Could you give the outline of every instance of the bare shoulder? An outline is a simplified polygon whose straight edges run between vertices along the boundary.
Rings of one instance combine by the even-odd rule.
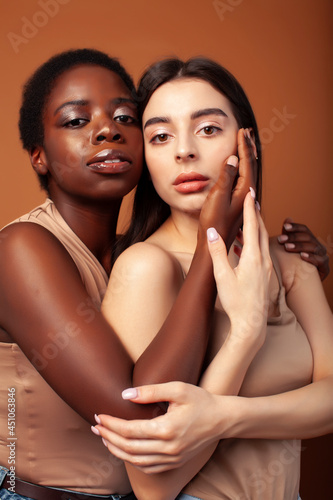
[[[72,261],[67,251],[60,241],[48,230],[41,225],[29,222],[19,222],[5,227],[0,233],[0,252],[1,258],[7,258],[6,264],[16,263],[20,260],[28,261],[36,257],[41,259],[40,263],[42,264],[44,260],[49,260],[53,258],[54,254],[61,258],[61,257],[70,262]]]
[[[283,284],[287,293],[295,283],[297,279],[302,278],[306,275],[308,276],[314,273],[318,274],[315,266],[305,261],[303,261],[298,253],[290,253],[285,251],[283,246],[278,243],[277,236],[270,237],[270,253],[275,262],[279,267],[281,274]]]
[[[132,274],[136,276],[152,276],[157,275],[160,280],[164,276],[174,277],[178,275],[183,276],[180,264],[174,255],[164,249],[160,246],[149,242],[141,242],[133,245],[124,251],[118,258],[113,268],[111,276],[118,273],[120,271],[126,270],[127,274]]]
[[[33,277],[35,281],[52,278],[59,273],[59,267],[63,269],[65,273],[60,273],[63,276],[80,276],[77,268],[68,252],[59,240],[49,231],[45,228],[37,224],[29,222],[20,222],[5,227],[0,233],[0,287],[11,288],[16,284],[21,283],[23,288],[23,282],[30,281]]]

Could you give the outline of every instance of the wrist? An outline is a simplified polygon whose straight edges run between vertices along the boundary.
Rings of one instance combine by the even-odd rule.
[[[252,324],[248,319],[243,320],[239,317],[235,320],[231,320],[231,324],[229,333],[226,341],[228,345],[231,350],[237,349],[237,351],[240,349],[245,349],[250,353],[257,352],[261,348],[263,344],[265,339],[265,335],[267,324],[262,322],[256,324]]]

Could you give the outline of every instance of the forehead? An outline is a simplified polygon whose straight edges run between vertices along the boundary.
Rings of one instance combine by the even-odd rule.
[[[46,108],[52,108],[56,109],[59,105],[68,100],[83,99],[88,101],[106,97],[112,98],[117,97],[130,97],[130,91],[120,77],[112,71],[103,67],[95,65],[79,65],[65,71],[56,79],[47,101]]]
[[[162,85],[153,93],[148,103],[144,112],[144,116],[153,113],[169,115],[171,114],[184,115],[191,113],[195,110],[207,108],[220,108],[229,115],[233,115],[232,108],[229,100],[209,83],[203,80],[187,78],[180,78],[182,79],[173,80]]]

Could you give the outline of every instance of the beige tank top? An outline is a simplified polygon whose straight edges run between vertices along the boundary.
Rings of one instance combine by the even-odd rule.
[[[184,490],[188,494],[207,500],[297,500],[299,488],[301,442],[296,440],[238,439],[228,439],[220,442],[215,452],[209,461]],[[268,319],[266,341],[254,359],[248,371],[239,395],[250,397],[270,395],[296,389],[311,382],[313,367],[312,351],[306,335],[293,313],[286,304],[285,293],[280,274],[278,265],[272,256],[275,271],[277,275],[279,286],[277,315]]]
[[[82,418],[55,393],[29,361],[15,343],[0,343],[0,464],[8,468],[14,464],[9,461],[14,458],[15,473],[17,477],[30,482],[43,485],[98,494],[127,493],[131,490],[124,467],[122,462],[110,454],[102,443],[100,438],[92,434],[89,423]],[[77,266],[86,289],[96,305],[100,306],[107,286],[108,276],[96,258],[69,227],[59,213],[51,200],[47,200],[44,204],[14,222],[30,222],[39,224],[51,231],[67,249]],[[9,434],[8,423],[8,389],[15,388],[15,439]],[[51,355],[57,347],[54,343],[49,350]],[[14,443],[12,450],[7,446],[10,442]],[[39,362],[48,362],[44,359]]]

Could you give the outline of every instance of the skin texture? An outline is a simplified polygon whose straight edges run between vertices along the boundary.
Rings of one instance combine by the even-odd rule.
[[[0,308],[1,341],[16,342],[34,364],[36,350],[40,355],[51,339],[71,328],[75,328],[75,334],[66,347],[41,370],[41,374],[56,392],[83,417],[92,423],[94,412],[105,412],[126,418],[155,416],[165,409],[159,405],[137,406],[121,398],[121,391],[133,383],[164,382],[173,378],[195,383],[199,375],[208,335],[212,307],[215,299],[216,291],[208,249],[204,237],[200,238],[193,268],[166,323],[147,350],[135,365],[111,327],[100,312],[93,306],[72,259],[58,240],[45,229],[35,224],[19,223],[5,228],[2,233],[0,273],[1,277],[0,287],[2,299]],[[43,146],[34,148],[31,153],[31,162],[36,172],[49,177],[50,196],[66,222],[109,272],[117,219],[122,197],[134,187],[141,172],[142,152],[142,137],[129,91],[117,75],[102,67],[82,65],[68,70],[58,78],[45,108],[44,119],[45,138]],[[213,222],[222,215],[227,221],[222,232],[236,231],[244,197],[248,189],[249,175],[244,167],[236,196],[231,200],[230,195],[236,172],[235,168],[225,164],[223,189],[216,187],[215,194],[207,204],[206,218],[201,226],[201,234],[205,233],[207,220]],[[119,152],[125,156],[125,169],[116,172],[95,167],[95,155],[106,149]],[[83,304],[89,306],[91,322],[77,312]],[[207,292],[203,301],[199,291],[206,287]],[[218,204],[225,197],[229,200],[219,209]],[[85,387],[85,399],[81,393],[81,387]],[[182,313],[183,321],[179,321],[179,309]],[[187,313],[183,303],[189,307]]]
[[[171,385],[140,388],[138,397],[130,397],[132,401],[147,402],[156,399],[171,401],[168,414],[146,424],[142,421],[129,423],[103,415],[98,417],[104,426],[96,427],[101,435],[108,440],[109,449],[118,456],[148,472],[164,472],[159,476],[144,476],[139,469],[127,466],[132,484],[138,498],[146,499],[154,491],[154,498],[172,499],[207,459],[217,445],[211,442],[221,437],[263,437],[276,438],[306,437],[332,431],[332,404],[325,395],[332,389],[332,316],[322,291],[319,277],[314,268],[301,266],[299,256],[286,254],[274,239],[270,245],[280,265],[289,307],[294,311],[306,334],[315,360],[313,376],[313,384],[281,395],[258,398],[259,406],[266,416],[265,425],[255,405],[253,396],[270,394],[268,385],[258,386],[250,393],[244,385],[243,396],[251,395],[251,398],[230,396],[230,405],[234,412],[229,411],[227,396],[213,397],[195,388],[176,383]],[[190,196],[174,192],[174,181],[180,170],[196,171],[210,180],[214,178],[214,163],[202,161],[214,148],[216,141],[223,146],[224,136],[215,130],[208,140],[202,132],[204,127],[216,126],[216,118],[209,116],[208,123],[195,123],[191,117],[196,110],[219,107],[217,92],[206,82],[178,80],[161,86],[153,95],[144,113],[143,122],[148,124],[145,130],[145,152],[154,185],[159,193],[171,205],[171,217],[145,242],[132,247],[120,257],[114,273],[121,272],[122,266],[131,269],[131,260],[134,272],[132,276],[133,296],[147,298],[145,285],[140,289],[136,283],[145,277],[150,280],[149,266],[154,277],[161,267],[157,255],[169,255],[170,262],[176,260],[186,272],[187,261],[186,254],[193,251],[193,234],[200,206],[203,202],[205,189],[194,189]],[[241,327],[242,335],[235,335],[232,327],[219,350],[200,382],[208,390],[217,394],[238,394],[247,368],[262,344],[255,342],[251,344]],[[161,300],[169,308],[177,293],[169,289],[162,298],[155,292],[151,299],[156,313],[146,321],[139,298],[131,320],[138,325],[138,336],[135,346],[129,344],[131,326],[123,324],[121,318],[126,316],[126,303],[107,301],[109,321],[115,323],[134,360],[151,339],[164,312]],[[222,246],[212,255],[221,303],[232,319],[232,313],[228,311],[228,294],[225,287],[232,276],[220,269],[218,261],[225,252]],[[232,350],[228,351],[231,338],[238,343],[237,355],[242,356],[240,345],[244,348],[245,372],[233,372]],[[250,313],[245,307],[247,294],[242,298],[240,289],[236,296],[241,299],[230,306],[241,324],[240,316],[246,324]],[[274,316],[274,292],[276,275],[270,286],[269,315]],[[312,412],[306,412],[305,397],[307,392],[315,403]],[[140,260],[147,261],[143,274],[135,274]],[[109,297],[116,301],[111,277]],[[198,405],[204,415],[196,426]],[[317,306],[322,313],[319,323],[315,311]],[[293,402],[293,397],[301,404],[302,413]],[[247,259],[245,245],[240,259]],[[183,464],[180,471],[167,470]],[[261,268],[247,262],[246,268]],[[279,426],[279,419],[284,415],[284,425]],[[165,99],[169,91],[173,101]],[[249,253],[253,255],[253,238]],[[245,290],[249,292],[255,288],[250,285]],[[226,370],[228,357],[232,365]],[[260,360],[255,365],[260,372]],[[193,455],[199,452],[199,456],[192,460]],[[164,277],[159,275],[163,287]],[[275,400],[283,402],[279,407]],[[210,145],[206,150],[207,140]]]
[[[285,247],[286,252],[296,253],[300,253],[301,258],[305,261],[311,263],[317,267],[322,282],[328,275],[330,270],[329,265],[329,258],[325,247],[313,234],[306,225],[294,222],[291,218],[286,218],[283,224],[282,233],[278,238],[278,242]]]
[[[162,227],[145,242],[134,245],[120,256],[115,265],[102,309],[107,318],[117,331],[134,361],[139,358],[142,350],[150,343],[164,318],[176,298],[183,279],[183,271],[187,272],[192,258],[200,213],[209,191],[216,183],[221,168],[218,158],[237,152],[236,142],[241,160],[245,156],[253,172],[255,163],[255,153],[247,132],[239,131],[228,100],[205,82],[182,80],[161,86],[150,100],[143,117],[146,158],[154,184],[161,196],[169,202],[172,214]],[[235,275],[227,260],[227,252],[224,246],[224,286],[219,294],[231,322],[227,341],[201,379],[201,383],[208,389],[234,394],[238,393],[248,366],[264,341],[267,312],[267,295],[271,266],[268,249],[268,237],[250,192],[246,199],[244,225],[247,243],[244,247],[242,262]],[[138,498],[146,498],[153,493],[155,498],[173,498],[188,481],[203,465],[215,448],[215,444],[184,467],[164,474],[163,478],[148,477],[128,466],[131,483]],[[185,192],[179,192],[175,186],[175,179],[188,172],[201,180],[204,175],[203,184],[185,186]],[[247,327],[247,319],[258,305],[262,323]],[[246,290],[244,298],[235,304],[231,297],[241,297],[241,290]],[[213,375],[216,366],[222,374],[218,381]],[[225,110],[227,116],[223,116],[212,108]],[[127,279],[125,286],[120,283],[125,271]],[[135,340],[131,332],[136,327]],[[165,97],[172,94],[172,102]],[[164,106],[161,112],[161,101]]]
[[[34,224],[22,223],[7,227],[1,232],[0,287],[2,300],[0,307],[0,340],[4,342],[16,342],[33,363],[36,351],[41,354],[52,338],[72,328],[75,333],[67,347],[54,359],[50,359],[41,374],[57,393],[83,417],[93,423],[93,413],[105,412],[126,418],[147,418],[164,412],[164,406],[157,404],[138,406],[121,398],[121,390],[133,384],[161,382],[174,378],[195,383],[199,375],[207,338],[216,291],[211,262],[205,240],[205,231],[209,225],[215,225],[226,240],[232,241],[242,216],[242,205],[250,183],[250,172],[245,140],[240,145],[240,177],[232,198],[230,194],[237,170],[226,162],[203,210],[199,226],[198,249],[190,271],[166,323],[135,365],[115,333],[92,303],[83,285],[77,269],[67,252],[55,237],[43,228]],[[135,108],[126,87],[116,74],[96,66],[81,66],[66,72],[59,78],[46,107],[44,119],[45,139],[43,146],[31,150],[31,162],[36,172],[48,176],[51,196],[63,218],[100,262],[106,271],[110,272],[111,252],[116,236],[115,230],[122,197],[134,187],[140,175],[142,156],[142,138],[140,128],[135,121]],[[117,173],[103,173],[90,166],[94,156],[105,148],[122,152],[131,168]],[[87,305],[92,319],[89,323],[77,313],[82,304]],[[68,106],[63,105],[74,100],[87,102]],[[82,398],[82,386],[86,397]]]

